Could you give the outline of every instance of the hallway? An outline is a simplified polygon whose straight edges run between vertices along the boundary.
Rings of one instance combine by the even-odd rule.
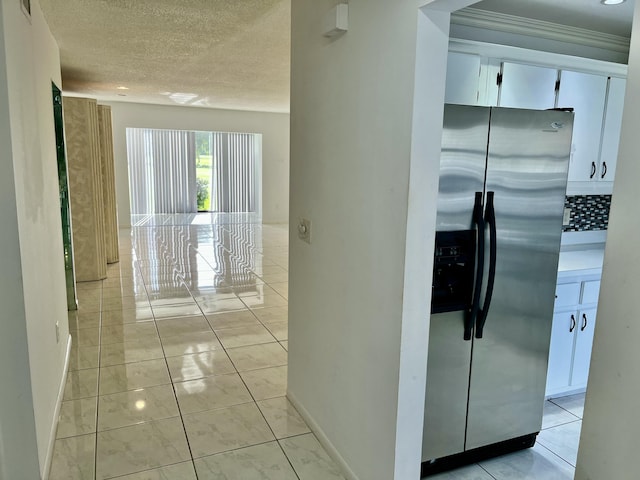
[[[79,311],[70,315],[70,329],[73,340],[70,364],[54,452],[50,479],[219,479],[326,480],[343,478],[300,416],[286,399],[287,335],[288,227],[257,224],[245,215],[198,214],[142,217],[131,230],[120,230],[120,263],[109,265],[107,280],[78,284]]]

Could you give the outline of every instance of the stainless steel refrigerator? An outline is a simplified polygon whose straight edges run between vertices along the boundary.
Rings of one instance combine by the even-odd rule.
[[[423,475],[490,456],[532,446],[541,427],[558,261],[574,114],[564,111],[537,111],[516,109],[446,105],[445,110],[440,173],[423,442]]]

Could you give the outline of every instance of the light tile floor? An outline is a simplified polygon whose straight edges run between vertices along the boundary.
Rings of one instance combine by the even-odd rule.
[[[69,316],[73,344],[70,365],[54,450],[50,479],[122,479],[319,480],[343,478],[298,413],[286,398],[287,330],[288,227],[260,225],[247,216],[179,215],[138,218],[132,230],[121,230],[120,262],[109,266],[107,280],[78,284],[79,310]]]
[[[70,366],[58,428],[50,479],[207,480],[321,480],[344,479],[286,397],[288,232],[286,226],[259,225],[251,217],[207,215],[140,217],[130,230],[121,230],[120,262],[109,266],[107,280],[78,284],[79,309],[69,317],[73,343]],[[534,448],[431,477],[438,480],[561,480],[573,478],[584,398],[581,394],[546,402],[543,429]]]
[[[574,476],[581,427],[584,402],[584,394],[580,394],[551,400],[545,402],[542,430],[538,436],[536,444],[533,448],[489,460],[473,465],[445,473],[429,477],[434,480],[572,480]]]

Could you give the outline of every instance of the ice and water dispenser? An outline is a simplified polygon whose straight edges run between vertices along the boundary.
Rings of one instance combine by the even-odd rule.
[[[474,283],[476,248],[476,230],[465,230],[461,231],[436,231],[431,313],[439,313],[470,310],[472,305]]]

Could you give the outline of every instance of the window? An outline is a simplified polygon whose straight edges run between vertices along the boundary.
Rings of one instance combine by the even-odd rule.
[[[127,128],[127,139],[131,209],[132,215],[139,215],[206,212],[249,213],[260,213],[260,195],[261,135],[249,133],[235,133]]]

